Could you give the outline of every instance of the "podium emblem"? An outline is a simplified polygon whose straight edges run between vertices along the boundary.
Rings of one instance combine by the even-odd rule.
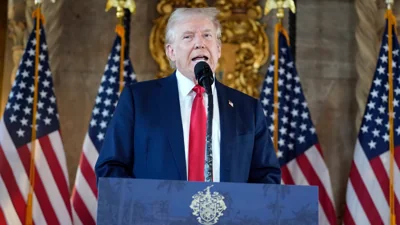
[[[227,208],[224,201],[224,197],[216,191],[211,194],[210,188],[214,186],[212,185],[207,187],[204,191],[200,191],[192,197],[194,199],[191,203],[190,207],[193,211],[193,215],[197,217],[197,221],[201,224],[206,225],[211,225],[216,224],[221,216],[223,216],[223,211]]]

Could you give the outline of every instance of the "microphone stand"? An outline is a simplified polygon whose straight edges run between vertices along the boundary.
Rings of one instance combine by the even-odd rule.
[[[206,160],[208,167],[206,173],[205,181],[208,182],[212,182],[213,180],[213,163],[212,142],[212,131],[213,111],[213,96],[211,86],[210,86],[209,90],[207,87],[206,91],[208,100],[207,113],[207,123],[206,144]]]

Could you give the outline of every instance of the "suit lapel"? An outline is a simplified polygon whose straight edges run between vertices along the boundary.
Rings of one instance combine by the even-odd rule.
[[[232,151],[235,151],[236,145],[235,146],[236,124],[236,112],[234,106],[234,102],[232,102],[227,93],[228,89],[216,80],[216,86],[217,90],[218,100],[220,115],[220,129],[221,133],[220,154],[220,181],[231,181],[230,171],[232,164]]]
[[[165,133],[167,134],[176,165],[177,165],[181,179],[186,180],[187,179],[186,170],[185,154],[184,145],[184,140],[180,109],[179,96],[176,76],[174,72],[168,77],[161,82],[162,86],[162,91],[160,94],[165,96],[163,97],[160,96],[161,102],[160,102],[164,117],[161,123],[164,123]]]

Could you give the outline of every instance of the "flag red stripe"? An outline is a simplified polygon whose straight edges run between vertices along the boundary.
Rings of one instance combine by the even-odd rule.
[[[370,160],[370,163],[372,168],[379,183],[383,193],[387,201],[387,202],[389,206],[389,177],[385,168],[384,167],[384,166],[380,157],[375,157],[374,159]],[[398,201],[396,197],[395,199],[395,209],[398,209],[400,206]],[[396,217],[397,224],[400,224],[400,217]]]
[[[93,191],[93,193],[96,197],[97,199],[97,188],[94,170],[87,159],[85,154],[82,154],[81,158],[80,167],[82,175],[83,175],[92,191]]]
[[[95,225],[95,223],[94,219],[91,215],[85,203],[84,203],[77,190],[74,190],[73,193],[72,200],[72,204],[74,209],[82,223],[82,224],[89,225]]]
[[[30,159],[31,155],[29,150],[28,148],[27,150],[26,146],[23,146],[19,149],[17,149],[17,153],[18,153],[21,160],[22,164],[24,168],[27,173],[27,176],[29,180]],[[23,151],[20,150],[24,148],[26,148]]]
[[[355,192],[363,208],[365,213],[371,224],[383,224],[383,222],[373,201],[368,190],[365,185],[363,180],[362,179],[357,167],[353,160],[351,167],[350,177],[350,181],[352,184]]]
[[[68,189],[68,185],[61,166],[55,153],[48,136],[47,135],[39,139],[39,141],[48,164],[54,179],[66,206],[69,213],[71,220],[72,218],[70,201],[69,198],[70,194]]]
[[[22,224],[25,220],[26,206],[26,203],[18,186],[14,176],[12,170],[4,153],[2,146],[0,144],[0,174],[2,178],[10,197],[16,211],[21,222]]]
[[[400,147],[399,145],[396,149],[395,147],[395,161],[397,165],[399,168],[400,170]],[[399,219],[400,217],[400,206],[398,206],[395,208],[396,220],[398,225],[400,225]],[[400,196],[397,195],[398,198],[400,198]],[[396,181],[399,182],[400,182],[399,180]],[[396,178],[398,179],[400,178]]]
[[[321,155],[322,158],[323,156],[323,154],[322,149],[319,143],[318,143],[314,145],[318,151]]]
[[[1,208],[0,206],[0,224],[3,225],[7,225],[7,223],[5,217]]]
[[[356,225],[352,216],[351,213],[350,213],[348,208],[346,204],[345,206],[344,216],[343,219],[344,225]]]
[[[41,178],[35,165],[35,181],[34,192],[43,213],[43,215],[47,223],[53,225],[60,224],[53,208],[50,202],[49,198],[45,189]],[[30,151],[27,147],[27,145],[23,145],[19,150],[18,148],[18,153],[24,155],[24,156],[29,155],[30,155]],[[26,173],[29,174],[29,168],[26,168]]]
[[[326,217],[331,225],[335,225],[337,224],[334,206],[325,188],[310,162],[305,154],[300,154],[296,159],[300,168],[302,171],[310,186],[311,185],[315,185],[319,187],[319,201],[321,205],[324,210]]]
[[[281,166],[282,180],[283,180],[285,184],[294,184],[294,181],[290,173],[290,172],[287,167],[287,164],[282,167]]]

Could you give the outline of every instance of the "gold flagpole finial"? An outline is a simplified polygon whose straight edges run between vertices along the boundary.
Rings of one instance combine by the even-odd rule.
[[[113,7],[115,7],[117,11],[116,14],[117,18],[121,19],[124,15],[124,9],[129,9],[130,12],[134,14],[136,11],[136,4],[134,0],[108,0],[106,6],[106,12],[110,10]]]
[[[394,4],[394,0],[385,0],[385,1],[387,5],[387,9],[391,9],[393,4]]]
[[[35,0],[34,3],[35,5],[39,5],[42,4],[43,0]],[[55,3],[55,0],[51,0],[52,3]]]
[[[287,8],[288,8],[294,13],[296,12],[296,8],[295,5],[294,0],[267,0],[265,6],[264,10],[264,14],[266,15],[273,9],[277,9],[277,14],[276,14],[278,19],[281,20],[284,18],[284,9]]]

